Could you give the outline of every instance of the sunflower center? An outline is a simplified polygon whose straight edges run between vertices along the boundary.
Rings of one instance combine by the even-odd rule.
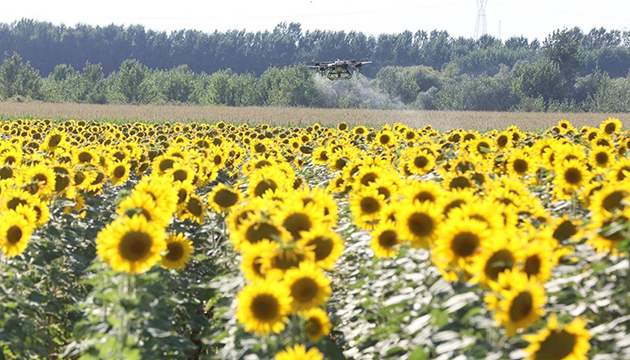
[[[488,260],[484,269],[486,276],[493,281],[497,281],[499,274],[507,270],[512,268],[515,260],[513,255],[511,251],[507,249],[501,249],[493,254]]]
[[[173,177],[174,181],[178,181],[183,182],[187,180],[188,176],[188,172],[182,169],[179,169],[173,172]]]
[[[184,251],[181,243],[176,242],[172,242],[167,245],[167,248],[168,252],[166,256],[165,255],[166,259],[173,262],[178,261],[183,257]]]
[[[376,213],[380,210],[381,206],[379,201],[376,199],[372,197],[366,197],[362,199],[361,198],[360,205],[362,213],[367,214],[372,214]]]
[[[480,244],[480,239],[476,234],[469,232],[462,232],[455,235],[451,243],[451,249],[457,257],[468,257],[474,254]]]
[[[257,256],[253,261],[252,269],[258,276],[263,277],[264,277],[263,273],[262,272],[262,262],[263,260],[261,256]]]
[[[581,171],[575,167],[571,167],[571,168],[566,169],[564,173],[564,178],[567,183],[572,185],[576,185],[581,183],[583,177]]]
[[[424,156],[416,156],[414,160],[414,165],[418,168],[424,168],[429,163],[428,159]]]
[[[62,139],[62,136],[58,134],[52,135],[49,141],[49,147],[54,147],[58,146]]]
[[[557,227],[553,234],[554,238],[559,241],[563,241],[568,239],[577,233],[577,229],[576,228],[569,220],[565,220]]]
[[[564,330],[553,330],[541,344],[539,349],[535,354],[535,359],[546,360],[560,360],[564,359],[572,353],[577,342],[576,336]]]
[[[387,135],[382,135],[380,138],[380,143],[384,145],[388,144],[390,141],[390,137]]]
[[[614,210],[619,210],[623,208],[622,203],[623,198],[624,200],[625,194],[623,191],[614,191],[605,197],[603,201],[602,205],[607,211],[611,212]]]
[[[77,172],[76,174],[75,172],[74,181],[76,185],[78,185],[82,184],[86,177],[83,173],[79,172]]]
[[[508,142],[508,137],[505,135],[501,135],[497,140],[497,142],[498,146],[502,148],[506,146]]]
[[[272,240],[274,236],[275,237],[280,236],[280,231],[273,225],[266,223],[257,223],[247,229],[245,236],[248,241],[253,244],[258,242],[264,239]]]
[[[389,249],[398,244],[399,243],[398,238],[396,231],[392,230],[384,230],[380,235],[378,239],[379,245],[384,248]]]
[[[322,330],[322,326],[318,320],[314,319],[309,319],[305,325],[305,331],[309,334],[314,335],[319,334]]]
[[[271,321],[278,316],[280,308],[278,301],[273,295],[267,294],[259,294],[251,301],[250,309],[253,315],[256,319],[260,321],[267,322]]]
[[[424,237],[429,235],[433,232],[434,228],[434,222],[432,218],[428,215],[424,213],[420,213],[416,212],[409,216],[407,223],[409,230],[416,236],[420,237]]]
[[[371,183],[375,181],[377,179],[377,175],[375,173],[371,172],[366,174],[361,178],[361,184],[365,186],[367,186]]]
[[[226,189],[220,189],[215,195],[213,199],[216,204],[223,208],[228,208],[234,205],[235,205],[238,200],[238,195]]]
[[[514,298],[510,307],[509,313],[509,317],[512,322],[517,322],[522,320],[528,317],[531,313],[533,309],[533,298],[532,294],[528,291],[523,291]]]
[[[604,130],[607,134],[611,134],[615,132],[616,129],[616,125],[614,123],[610,123],[605,126]]]
[[[174,160],[172,159],[163,159],[159,164],[159,168],[161,172],[163,172],[173,167],[174,163]]]
[[[452,179],[449,184],[449,187],[451,190],[456,189],[462,189],[466,188],[471,187],[471,184],[469,180],[464,176],[459,176]]]
[[[188,195],[188,193],[186,189],[181,188],[181,189],[178,190],[178,204],[182,204],[187,199]]]
[[[595,155],[595,160],[597,164],[597,165],[602,166],[606,165],[609,161],[609,157],[607,153],[605,152],[600,152]]]
[[[617,242],[621,241],[625,239],[625,229],[611,229],[615,231],[606,231],[601,233],[602,237],[608,240]],[[620,223],[625,224],[629,220],[624,216],[605,221],[602,228],[608,228],[614,223]]]
[[[524,269],[525,272],[528,276],[529,277],[537,275],[540,273],[541,261],[540,257],[535,255],[531,256],[530,256],[525,260]]]
[[[299,265],[305,258],[303,254],[295,252],[296,251],[288,249],[280,252],[272,259],[273,267],[282,270],[286,270],[292,268],[297,268]]]
[[[444,214],[447,215],[450,211],[451,210],[455,208],[459,208],[460,207],[466,203],[465,201],[460,199],[457,199],[453,201],[444,208]]]
[[[521,174],[525,173],[528,169],[528,162],[522,159],[516,159],[513,163],[513,168],[516,173]]]
[[[473,219],[481,222],[489,226],[490,226],[490,223],[488,221],[483,215],[479,214],[473,214],[468,217],[471,219]]]
[[[273,180],[269,179],[265,179],[257,184],[254,190],[255,195],[258,197],[262,196],[266,192],[270,189],[274,192],[276,190],[278,186],[277,185]]]
[[[291,295],[293,299],[300,303],[307,303],[313,300],[316,296],[318,292],[318,286],[316,282],[311,278],[307,277],[303,277],[294,282],[291,286]]]
[[[312,240],[307,243],[307,246],[314,246],[315,258],[316,261],[320,261],[326,259],[332,252],[334,246],[333,242],[330,238],[319,236]]]
[[[221,156],[219,155],[215,155],[213,159],[214,164],[217,166],[221,164],[222,160]]]
[[[626,177],[627,176],[623,173],[626,172],[630,172],[630,166],[623,166],[617,173],[617,180],[620,181],[624,180]]]
[[[380,188],[379,186],[377,190],[379,194],[384,196],[385,199],[390,199],[391,195],[391,194],[390,190],[386,187],[385,186],[381,186]]]
[[[89,163],[92,161],[93,157],[90,153],[86,152],[81,152],[78,156],[78,158],[79,162],[85,164],[85,163]]]
[[[196,217],[198,217],[202,215],[203,209],[202,205],[199,199],[197,199],[193,197],[192,199],[191,197],[187,203],[187,209],[190,213]]]
[[[431,202],[435,202],[436,200],[435,195],[429,191],[420,191],[414,198],[414,200],[417,200],[421,202],[421,203],[427,201]]]
[[[119,253],[125,260],[132,261],[137,261],[145,257],[149,253],[152,243],[152,237],[147,233],[140,231],[129,231],[122,238],[119,245]]]
[[[347,162],[345,159],[341,158],[335,161],[335,167],[337,170],[341,170],[346,166]]]
[[[308,215],[304,213],[295,213],[286,217],[283,222],[283,226],[290,232],[294,239],[301,239],[300,232],[303,231],[307,231],[311,229],[312,223]]]
[[[115,177],[120,179],[121,178],[126,174],[126,168],[122,165],[120,165],[116,167],[113,173]]]
[[[14,244],[18,243],[21,239],[23,235],[22,229],[18,226],[14,225],[9,228],[7,232],[7,241],[12,244]]]
[[[12,177],[13,175],[13,171],[11,167],[9,166],[5,166],[1,168],[0,169],[0,180],[8,179]]]
[[[67,188],[70,184],[70,179],[67,173],[60,173],[56,175],[55,180],[55,190],[56,192],[60,192]]]

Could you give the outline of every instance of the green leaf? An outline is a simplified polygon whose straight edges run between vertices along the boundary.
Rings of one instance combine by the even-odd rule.
[[[417,347],[410,355],[407,359],[408,360],[425,360],[429,358],[429,354],[421,347]]]
[[[320,351],[324,354],[327,360],[347,360],[340,347],[331,339],[327,336],[322,338],[317,346]]]
[[[444,311],[437,309],[432,309],[430,313],[433,319],[434,323],[434,325],[440,328],[448,324],[448,314]]]

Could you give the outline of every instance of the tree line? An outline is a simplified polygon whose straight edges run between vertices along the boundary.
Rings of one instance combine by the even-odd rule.
[[[80,24],[73,26],[59,25],[27,19],[23,19],[10,24],[0,23],[0,55],[2,61],[17,52],[44,76],[50,74],[58,64],[67,64],[78,70],[87,62],[101,64],[104,74],[117,71],[124,60],[134,59],[153,69],[168,69],[185,64],[194,72],[210,74],[228,68],[237,73],[249,73],[259,76],[269,68],[347,58],[367,58],[375,62],[365,69],[365,74],[372,79],[382,67],[424,65],[440,71],[452,63],[458,67],[461,73],[472,75],[497,74],[502,64],[511,68],[519,61],[534,61],[542,56],[542,45],[537,39],[530,40],[524,37],[512,37],[504,41],[488,35],[476,39],[452,36],[446,31],[406,31],[394,34],[367,35],[361,32],[327,31],[303,31],[299,23],[280,23],[271,31],[248,32],[244,30],[217,31],[210,33],[193,30],[183,30],[168,32],[147,29],[141,25],[121,26],[117,25],[95,26]],[[597,68],[613,77],[625,77],[630,69],[630,31],[593,29],[586,33],[577,27],[569,30],[580,44],[580,65],[576,70],[582,76],[592,73]]]
[[[123,59],[116,68],[108,70],[105,65],[111,52],[101,49],[104,61],[86,60],[78,66],[74,57],[67,63],[56,63],[49,73],[35,65],[35,62],[15,51],[5,58],[0,67],[0,98],[21,100],[26,98],[53,102],[164,104],[219,104],[228,106],[370,107],[370,108],[417,108],[417,109],[630,112],[630,51],[629,33],[594,29],[585,34],[578,28],[557,30],[541,42],[514,37],[503,42],[488,36],[477,39],[451,39],[446,32],[432,32],[422,46],[403,47],[405,34],[384,35],[377,38],[362,36],[377,45],[390,36],[399,46],[389,55],[389,66],[378,61],[364,68],[375,72],[373,77],[360,76],[350,81],[335,81],[334,83],[320,78],[302,64],[290,62],[282,66],[270,61],[268,67],[257,70],[236,70],[230,66],[209,72],[193,68],[194,60],[183,57],[170,67],[163,65],[173,60],[168,53],[164,57],[156,54],[150,65],[134,57]],[[280,24],[272,33],[293,33],[298,42],[289,42],[302,50],[307,46],[297,46],[309,39],[311,32],[302,34],[298,24]],[[47,23],[21,21],[8,27],[12,31],[24,27],[24,23],[59,29]],[[95,33],[113,27],[125,33],[132,29],[112,26],[105,28],[76,26],[68,29],[92,29]],[[342,32],[318,32],[322,34],[341,34],[337,44],[343,43],[349,35]],[[258,66],[269,58],[261,57],[248,66]],[[249,41],[251,51],[262,51],[260,47]],[[7,42],[0,25],[0,45]],[[164,33],[162,44],[175,37]],[[412,44],[418,41],[419,34],[410,37]],[[363,49],[378,54],[378,47]],[[28,48],[26,40],[15,48]],[[207,52],[217,52],[222,47],[206,49]],[[325,41],[311,47],[325,48]],[[401,49],[408,49],[407,60]],[[471,44],[467,51],[463,43]],[[238,69],[241,65],[228,63]],[[282,55],[270,50],[269,54]],[[47,59],[41,55],[35,59]]]

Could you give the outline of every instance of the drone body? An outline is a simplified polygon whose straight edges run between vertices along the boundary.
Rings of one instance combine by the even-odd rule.
[[[362,65],[371,63],[371,61],[349,60],[344,60],[338,59],[331,62],[315,62],[315,64],[310,66],[309,67],[318,71],[321,76],[326,76],[330,80],[350,79],[355,71],[360,73]]]

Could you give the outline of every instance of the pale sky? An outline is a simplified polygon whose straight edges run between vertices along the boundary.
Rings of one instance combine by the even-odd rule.
[[[1,6],[0,22],[7,23],[26,18],[73,26],[78,23],[94,25],[107,25],[113,23],[119,25],[141,24],[150,29],[168,31],[186,29],[193,29],[209,32],[234,29],[252,31],[271,30],[280,22],[300,22],[304,31],[317,29],[330,30],[360,31],[370,35],[401,32],[405,30],[446,30],[453,36],[473,37],[477,15],[477,0],[471,0],[319,0],[195,1],[187,0],[169,1],[159,0],[147,1],[125,0],[92,1],[78,0],[5,0]],[[597,1],[577,0],[487,0],[487,20],[488,34],[505,39],[515,35],[542,40],[555,29],[578,26],[587,32],[593,27],[622,30],[630,30],[630,0],[601,0]]]

